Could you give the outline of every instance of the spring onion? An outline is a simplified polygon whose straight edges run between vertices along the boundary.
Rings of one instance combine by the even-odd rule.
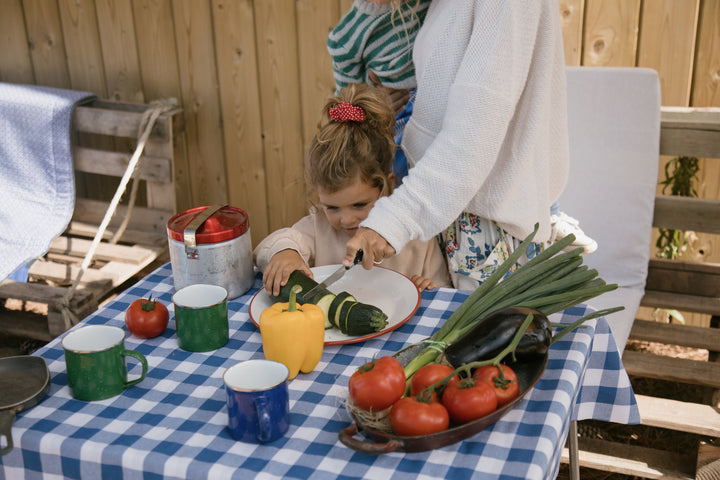
[[[534,308],[547,316],[566,309],[617,288],[617,284],[608,284],[598,276],[598,272],[582,264],[581,247],[567,252],[561,251],[572,243],[576,237],[571,234],[552,244],[506,277],[508,273],[531,243],[538,228],[536,224],[534,231],[524,239],[518,247],[497,269],[488,279],[478,286],[458,308],[431,337],[431,341],[447,345],[458,339],[480,321],[496,310],[510,306],[520,306]],[[422,350],[405,367],[406,378],[410,378],[420,367],[436,360],[439,354],[438,348],[429,347]],[[611,313],[624,307],[601,312]]]

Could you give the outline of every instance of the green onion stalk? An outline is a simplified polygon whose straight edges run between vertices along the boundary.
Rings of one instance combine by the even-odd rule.
[[[524,239],[518,247],[458,308],[429,339],[432,344],[449,345],[461,337],[491,313],[505,307],[518,306],[533,308],[547,316],[566,309],[617,288],[617,284],[608,284],[598,276],[598,272],[582,264],[581,247],[565,252],[561,251],[572,243],[576,237],[571,234],[549,246],[505,278],[508,273],[531,243],[538,229],[537,223],[533,232]],[[410,378],[419,368],[436,360],[441,352],[435,345],[422,350],[405,367],[406,378]],[[622,310],[623,306],[591,314],[579,320],[575,328],[588,319]]]

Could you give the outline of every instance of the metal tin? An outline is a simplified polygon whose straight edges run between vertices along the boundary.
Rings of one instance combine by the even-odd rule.
[[[227,289],[229,299],[235,298],[247,292],[254,284],[254,274],[252,258],[252,247],[248,216],[246,212],[238,208],[226,205],[216,205],[198,207],[176,214],[167,223],[169,250],[172,267],[174,284],[176,290],[188,285],[201,283],[220,285]]]

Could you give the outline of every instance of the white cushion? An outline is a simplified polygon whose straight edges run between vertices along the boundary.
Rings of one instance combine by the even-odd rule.
[[[569,136],[571,165],[568,183],[560,199],[560,210],[579,220],[581,228],[599,244],[597,251],[585,256],[585,263],[598,271],[600,276],[609,283],[617,283],[620,288],[587,302],[596,309],[623,305],[627,309],[607,317],[619,350],[623,350],[644,292],[650,249],[651,231],[659,161],[660,111],[660,87],[657,73],[652,69],[625,67],[567,67]]]

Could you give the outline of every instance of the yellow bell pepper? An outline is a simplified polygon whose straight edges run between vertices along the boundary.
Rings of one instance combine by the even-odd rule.
[[[320,361],[324,347],[325,316],[324,311],[316,305],[312,304],[300,305],[296,303],[297,292],[301,290],[301,286],[293,286],[288,303],[276,303],[266,309],[261,313],[259,321],[265,359],[281,362],[289,368],[289,379],[295,378],[299,371],[306,373],[311,372]]]

